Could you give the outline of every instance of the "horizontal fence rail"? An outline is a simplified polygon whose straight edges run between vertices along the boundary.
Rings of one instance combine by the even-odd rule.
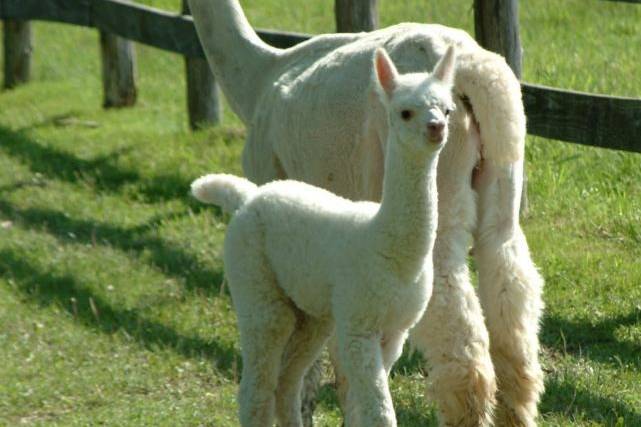
[[[528,133],[548,138],[587,145],[628,151],[641,152],[641,99],[606,96],[565,90],[530,84],[522,84],[524,102],[528,123]]]
[[[641,0],[601,0],[604,1],[617,2],[628,3],[641,4]]]
[[[641,99],[604,96],[558,89],[523,83],[523,98],[528,121],[528,133],[543,137],[592,146],[637,152],[641,152]],[[0,18],[18,20],[44,20],[97,28],[131,40],[187,56],[205,58],[191,17],[165,11],[121,0],[0,0]],[[258,34],[266,42],[276,47],[287,48],[307,40],[313,36],[304,34],[258,29]]]
[[[178,13],[173,13],[122,0],[0,0],[0,19],[53,21],[100,29],[134,41],[187,56],[205,58],[205,56],[196,33],[192,18]],[[276,47],[287,48],[311,38],[308,35],[278,31],[258,30],[260,37],[266,42]]]

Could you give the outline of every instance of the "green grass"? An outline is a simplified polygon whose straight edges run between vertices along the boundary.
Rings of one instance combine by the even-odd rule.
[[[235,397],[240,362],[235,319],[228,294],[221,287],[223,272],[220,253],[225,227],[218,211],[197,205],[186,195],[190,181],[201,173],[217,170],[238,173],[244,129],[227,108],[223,126],[191,134],[187,129],[182,58],[144,46],[138,47],[140,100],[134,109],[102,111],[97,37],[94,31],[62,25],[37,23],[32,83],[0,94],[0,328],[0,425],[237,425]],[[641,155],[583,147],[537,138],[528,138],[527,154],[531,213],[523,222],[534,257],[546,280],[545,299],[547,307],[541,334],[547,391],[541,405],[541,426],[641,426],[641,234]],[[594,92],[641,97],[641,6],[591,0],[533,0],[521,3],[521,25],[525,81]],[[255,26],[316,33],[331,31],[334,26],[330,2],[242,1]],[[416,357],[404,356],[391,380],[400,426],[436,425],[435,411],[424,399],[424,379]],[[473,30],[471,1],[432,2],[381,0],[381,25],[404,21],[434,21]],[[317,418],[319,425],[339,426],[339,414],[331,387],[323,387]],[[148,1],[149,5],[178,11],[179,0]]]

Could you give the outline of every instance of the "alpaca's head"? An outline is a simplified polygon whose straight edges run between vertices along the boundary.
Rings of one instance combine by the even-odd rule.
[[[394,64],[384,50],[379,48],[376,52],[374,61],[375,75],[375,83],[381,99],[387,110],[389,118],[389,132],[395,142],[417,154],[439,151],[447,139],[448,127],[448,116],[455,107],[452,95],[452,89],[454,77],[455,59],[454,48],[450,46],[445,54],[437,64],[432,73],[421,73],[399,74]]]

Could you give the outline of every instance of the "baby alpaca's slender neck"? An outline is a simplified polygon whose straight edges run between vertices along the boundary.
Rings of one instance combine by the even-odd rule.
[[[389,140],[386,154],[382,201],[378,212],[372,224],[376,250],[383,256],[394,263],[399,272],[415,275],[421,271],[426,256],[431,254],[435,237],[437,221],[437,199],[436,176],[438,152],[432,153],[426,158],[418,158],[411,153],[404,152],[393,140]]]

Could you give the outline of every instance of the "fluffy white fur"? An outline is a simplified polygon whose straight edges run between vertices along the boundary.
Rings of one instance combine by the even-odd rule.
[[[196,26],[210,63],[232,107],[249,128],[243,156],[243,169],[248,178],[259,184],[288,177],[328,189],[353,200],[381,200],[388,128],[383,107],[365,77],[374,49],[384,46],[402,74],[431,68],[450,45],[456,45],[458,54],[454,88],[458,107],[450,119],[449,140],[442,153],[438,172],[439,222],[434,254],[435,277],[433,297],[425,316],[409,337],[428,358],[432,396],[438,402],[442,425],[476,426],[490,423],[498,380],[497,425],[534,426],[537,402],[543,389],[543,377],[538,361],[538,328],[542,308],[541,295],[543,283],[532,262],[518,221],[525,129],[525,121],[519,83],[502,58],[480,48],[466,32],[437,25],[401,24],[369,33],[321,35],[290,49],[278,50],[263,43],[252,30],[236,0],[189,0]],[[471,244],[480,271],[479,298],[470,283],[467,258]]]
[[[272,426],[274,406],[280,426],[302,426],[300,393],[304,376],[335,327],[339,360],[349,384],[348,407],[355,409],[347,420],[347,425],[369,427],[397,426],[386,377],[400,354],[408,331],[420,318],[430,298],[433,278],[432,250],[436,234],[437,218],[436,172],[438,155],[447,136],[447,117],[454,106],[451,95],[454,55],[451,47],[430,77],[427,73],[400,75],[382,49],[376,52],[374,85],[390,120],[386,149],[386,171],[381,204],[349,201],[317,187],[295,181],[278,181],[258,187],[241,178],[227,175],[207,175],[192,183],[192,192],[199,200],[218,204],[236,213],[229,225],[225,243],[224,260],[229,287],[237,314],[243,360],[243,369],[239,395],[240,417],[242,426]]]

